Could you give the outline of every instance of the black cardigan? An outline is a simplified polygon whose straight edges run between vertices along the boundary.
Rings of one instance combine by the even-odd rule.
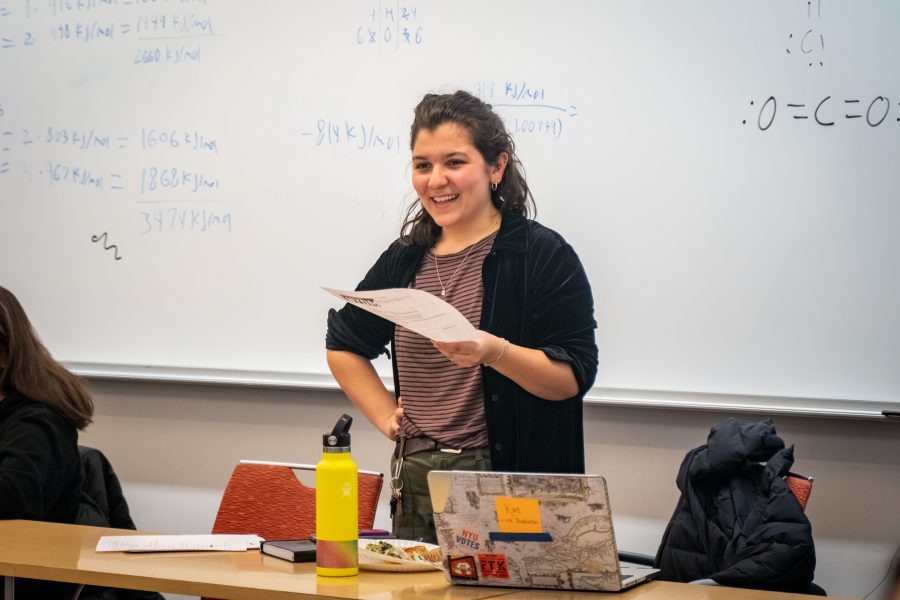
[[[505,214],[491,252],[485,260],[482,272],[484,292],[480,328],[524,347],[541,349],[551,359],[568,362],[572,367],[579,389],[577,396],[561,401],[549,401],[536,397],[493,369],[482,367],[485,407],[492,468],[497,471],[584,473],[583,407],[582,399],[593,383],[597,372],[598,354],[594,333],[596,327],[592,294],[586,274],[574,250],[556,232],[521,216]],[[347,303],[340,311],[329,311],[326,345],[327,349],[353,352],[371,360],[386,351],[386,344],[393,344],[394,324]],[[381,256],[357,287],[358,291],[407,287],[413,279],[426,248],[422,246],[406,246],[395,241]],[[396,359],[393,364],[396,393],[399,388]]]

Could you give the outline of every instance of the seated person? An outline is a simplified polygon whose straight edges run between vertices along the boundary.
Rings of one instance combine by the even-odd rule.
[[[79,509],[83,476],[78,449],[78,431],[90,424],[94,409],[93,401],[81,380],[53,359],[36,335],[21,305],[12,293],[0,286],[0,519],[22,519],[74,523]],[[16,600],[63,598],[73,585],[16,578]]]

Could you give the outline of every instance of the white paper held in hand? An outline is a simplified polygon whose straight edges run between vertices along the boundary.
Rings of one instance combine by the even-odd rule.
[[[377,315],[432,340],[444,342],[472,341],[476,338],[477,330],[458,310],[443,300],[426,291],[407,288],[394,288],[361,292],[351,291],[344,291],[324,287],[321,288],[353,305]]]
[[[208,534],[204,535],[145,535],[123,536],[102,536],[99,540],[95,552],[153,552],[176,551],[245,551],[249,549],[259,549],[261,538],[255,535],[235,534]]]

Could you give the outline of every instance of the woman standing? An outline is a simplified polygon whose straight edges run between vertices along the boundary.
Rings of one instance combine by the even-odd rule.
[[[359,291],[410,286],[436,294],[459,310],[479,331],[474,341],[454,343],[433,342],[351,305],[329,313],[326,345],[329,368],[347,396],[384,435],[398,442],[392,461],[392,489],[399,493],[399,503],[392,503],[395,534],[400,538],[435,540],[426,476],[431,469],[451,469],[575,473],[584,473],[582,397],[593,383],[597,368],[593,301],[589,283],[577,255],[560,235],[530,219],[534,204],[510,136],[490,106],[464,91],[446,95],[426,95],[416,108],[411,130],[412,184],[419,197],[410,208],[399,239],[386,250],[357,287]],[[393,347],[393,365],[396,395],[386,390],[370,361],[386,350],[389,341]]]

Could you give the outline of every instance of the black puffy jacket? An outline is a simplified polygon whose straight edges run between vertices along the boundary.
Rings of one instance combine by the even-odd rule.
[[[682,495],[664,535],[654,563],[662,570],[661,579],[681,582],[710,578],[723,585],[787,591],[802,591],[812,582],[815,566],[815,553],[810,524],[801,507],[783,479],[793,463],[793,447],[786,449],[771,420],[756,423],[727,419],[712,428],[706,444],[689,452],[682,463],[676,481]]]
[[[135,525],[130,515],[130,511],[119,481],[109,461],[101,451],[88,447],[78,446],[84,474],[84,480],[77,520],[77,524],[135,530]],[[155,592],[86,586],[79,597],[82,600],[164,600],[163,596]]]

